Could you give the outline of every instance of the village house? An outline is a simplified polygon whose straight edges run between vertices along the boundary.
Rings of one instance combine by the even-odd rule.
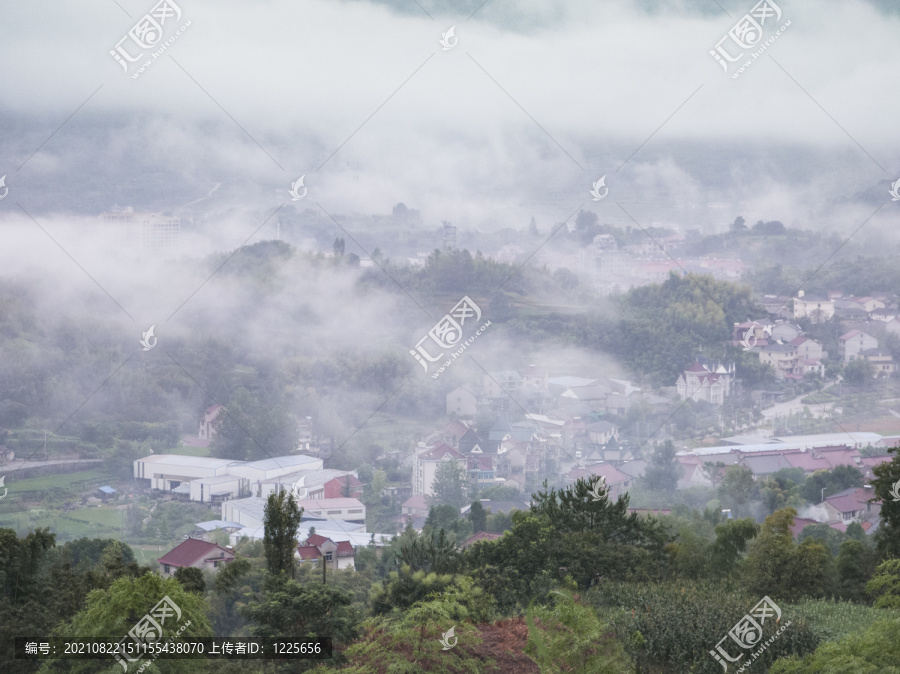
[[[871,363],[875,372],[875,376],[888,376],[893,373],[895,369],[891,353],[885,350],[877,348],[870,348],[860,352],[859,357]]]
[[[208,407],[205,411],[200,423],[198,438],[211,441],[216,432],[215,425],[217,419],[220,412],[223,408],[219,404],[215,404]]]
[[[302,563],[311,563],[320,565],[323,558],[327,567],[333,570],[337,570],[354,567],[355,557],[355,550],[349,541],[336,542],[326,537],[316,534],[311,534],[298,546],[294,556]]]
[[[877,517],[880,512],[880,503],[868,501],[874,497],[874,489],[868,485],[863,487],[852,487],[826,498],[823,504],[829,515],[829,523],[838,522],[846,524],[853,522],[863,522],[870,521]]]
[[[732,345],[738,347],[745,346],[763,346],[768,344],[772,328],[759,321],[749,321],[741,323],[735,323],[732,333]]]
[[[172,576],[178,568],[197,568],[203,570],[214,571],[234,559],[235,555],[233,551],[207,541],[190,537],[157,560],[161,567],[163,575]]]
[[[694,364],[680,375],[676,383],[676,390],[682,399],[690,398],[695,401],[703,400],[714,405],[722,405],[725,398],[731,394],[731,387],[734,376],[734,364],[727,368],[720,364],[714,365],[714,372],[698,362]]]
[[[797,319],[805,317],[809,318],[812,323],[821,323],[826,321],[833,317],[835,312],[834,301],[827,298],[811,296],[806,295],[801,289],[793,300],[793,319]]]
[[[796,347],[800,359],[821,360],[827,357],[827,354],[819,343],[805,336],[800,335],[789,341],[789,344]]]
[[[429,507],[424,495],[419,494],[412,496],[402,503],[401,508],[401,515],[409,515],[413,517],[423,516],[427,516],[429,512]]]
[[[790,342],[804,333],[797,325],[786,321],[780,320],[773,325],[770,331],[771,340],[785,343]]]
[[[862,351],[878,348],[878,340],[869,334],[857,329],[853,329],[840,336],[839,341],[839,346],[840,356],[845,364],[857,358]]]
[[[478,411],[478,397],[466,387],[460,386],[448,393],[446,397],[446,411],[447,415],[455,415],[461,418],[474,418]]]
[[[775,376],[779,379],[790,378],[794,376],[800,376],[801,372],[800,357],[797,346],[790,344],[779,344],[770,344],[757,350],[760,363],[771,365],[774,371]]]
[[[433,484],[439,464],[445,461],[454,462],[461,470],[466,470],[466,456],[446,443],[439,442],[433,447],[418,448],[415,456],[412,479],[413,485],[413,493],[428,496],[433,496]]]

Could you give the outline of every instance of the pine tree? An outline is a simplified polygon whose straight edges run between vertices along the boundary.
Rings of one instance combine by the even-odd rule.
[[[269,494],[264,511],[264,548],[268,572],[274,575],[287,574],[293,579],[294,573],[294,553],[298,545],[297,533],[302,517],[303,509],[298,507],[292,492],[280,490]]]

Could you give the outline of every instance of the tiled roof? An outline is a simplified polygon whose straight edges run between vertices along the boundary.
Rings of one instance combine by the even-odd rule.
[[[308,545],[304,546],[298,546],[297,550],[301,560],[306,560],[317,559],[321,557],[321,554],[318,548],[313,545]]]
[[[447,455],[454,459],[458,459],[465,458],[464,455],[446,443],[438,442],[433,448],[418,455],[419,460],[441,461]]]
[[[611,464],[603,463],[581,468],[572,468],[568,476],[570,481],[574,482],[581,478],[588,480],[592,476],[598,475],[604,477],[607,484],[611,486],[622,484],[629,481],[630,477],[621,472]]]
[[[865,510],[869,496],[864,488],[850,488],[825,499],[827,503],[831,505],[841,513],[845,513],[860,510]]]
[[[218,555],[213,553],[220,551],[228,555],[232,555],[231,551],[227,550],[216,544],[199,539],[188,538],[170,551],[165,555],[157,560],[160,564],[178,567],[185,567],[190,566],[202,559]]]
[[[349,541],[342,541],[337,543],[337,548],[336,552],[339,557],[354,556],[354,549],[352,545]]]
[[[802,531],[806,526],[811,525],[818,524],[820,523],[816,520],[808,518],[794,518],[794,523],[791,527],[792,534],[795,537],[799,536]]]
[[[425,495],[414,495],[403,502],[402,507],[407,508],[419,509],[423,509],[427,510],[428,506]]]
[[[308,536],[305,543],[308,547],[310,545],[315,546],[320,546],[329,540],[329,539],[318,534],[313,534]]]

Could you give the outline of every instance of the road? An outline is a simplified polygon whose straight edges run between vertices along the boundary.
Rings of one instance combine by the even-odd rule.
[[[811,404],[802,404],[800,400],[810,394],[816,400],[816,393],[809,394],[805,393],[788,401],[776,404],[762,411],[763,416],[766,421],[770,421],[775,418],[787,416],[789,414],[802,413],[804,408],[808,408],[811,414],[816,417],[825,418],[829,417],[829,413],[833,403]],[[824,385],[823,390],[829,388],[834,385],[834,382]]]

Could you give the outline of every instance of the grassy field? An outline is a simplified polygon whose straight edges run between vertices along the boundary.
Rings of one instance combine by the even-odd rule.
[[[19,535],[24,535],[31,529],[47,527],[56,534],[57,542],[64,542],[82,537],[95,538],[119,538],[122,532],[121,525],[121,512],[112,510],[102,513],[87,513],[83,511],[76,511],[72,513],[64,513],[33,507],[26,512],[20,511],[0,515],[0,527],[15,529]]]
[[[866,630],[876,621],[900,617],[900,609],[878,609],[864,605],[826,600],[805,600],[783,607],[784,615],[793,620],[805,618],[815,633],[824,641],[832,641],[840,639],[850,633]]]
[[[86,490],[108,484],[114,477],[106,469],[99,468],[92,470],[88,470],[70,473],[63,473],[51,475],[44,475],[34,478],[16,479],[14,473],[7,478],[5,485],[9,490],[11,496],[24,492],[50,491],[56,489],[66,488],[79,483],[96,483],[96,486],[88,486]]]

